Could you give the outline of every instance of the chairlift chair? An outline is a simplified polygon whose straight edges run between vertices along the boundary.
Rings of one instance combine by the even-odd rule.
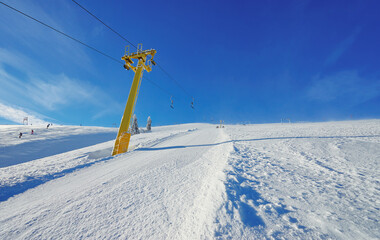
[[[170,107],[173,109],[174,109],[172,96],[170,97],[171,103]]]

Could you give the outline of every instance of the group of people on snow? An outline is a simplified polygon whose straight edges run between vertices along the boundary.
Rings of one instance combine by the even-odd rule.
[[[21,131],[19,134],[19,138],[21,138],[23,134]],[[32,129],[30,134],[33,135],[34,135],[34,130]]]
[[[50,123],[47,125],[47,129],[54,124]],[[21,131],[19,134],[19,138],[20,138],[24,135],[23,134]],[[32,129],[30,134],[33,135],[34,135],[35,131]]]

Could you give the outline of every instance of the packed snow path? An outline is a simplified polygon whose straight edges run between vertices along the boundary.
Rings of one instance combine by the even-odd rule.
[[[216,210],[222,203],[222,195],[224,186],[222,180],[224,167],[229,151],[226,146],[215,144],[227,140],[223,132],[213,127],[205,128],[176,135],[150,148],[140,148],[100,163],[46,183],[28,191],[0,204],[0,239],[29,238],[77,239],[82,238],[162,239],[178,239],[206,237],[212,237]]]

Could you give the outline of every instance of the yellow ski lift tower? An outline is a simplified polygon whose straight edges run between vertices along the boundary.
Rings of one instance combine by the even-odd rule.
[[[133,53],[129,53],[129,46],[126,47],[125,54],[121,59],[125,61],[124,68],[128,70],[132,69],[135,73],[132,85],[130,90],[129,95],[125,109],[123,114],[115,143],[113,150],[112,155],[116,155],[118,154],[127,152],[131,135],[130,131],[129,126],[134,109],[140,86],[143,73],[143,69],[149,72],[152,70],[152,64],[155,65],[157,64],[152,60],[157,50],[152,49],[148,50],[142,50],[142,44],[138,44],[137,52]],[[137,59],[138,61],[136,66],[132,66],[134,65],[133,59]],[[148,56],[151,58],[147,60]]]

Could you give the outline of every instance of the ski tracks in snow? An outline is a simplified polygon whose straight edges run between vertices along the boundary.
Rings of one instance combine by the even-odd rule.
[[[272,186],[264,180],[274,177],[284,170],[278,167],[275,163],[271,163],[271,159],[262,153],[249,148],[243,144],[238,143],[234,143],[234,150],[229,159],[226,171],[227,178],[225,183],[226,187],[226,201],[218,213],[218,219],[219,225],[215,235],[217,239],[251,239],[282,238],[280,237],[291,238],[300,237],[300,233],[307,231],[306,227],[299,223],[297,219],[289,213],[296,211],[294,207],[285,205],[281,197],[267,197],[266,192],[270,190],[274,190]]]
[[[229,158],[226,170],[226,202],[218,212],[216,238],[223,239],[336,239],[375,239],[380,236],[379,225],[379,164],[380,148],[379,121],[353,122],[288,125],[270,128],[264,125],[240,126],[228,126],[226,129],[232,140],[234,150]]]

